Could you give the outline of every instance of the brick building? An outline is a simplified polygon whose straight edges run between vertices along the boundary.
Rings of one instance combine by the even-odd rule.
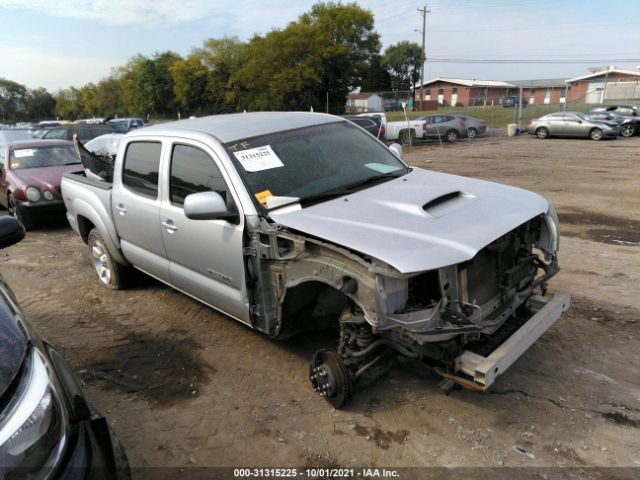
[[[561,78],[557,79],[523,80],[507,82],[515,87],[512,91],[511,95],[519,96],[519,88],[522,87],[523,91],[523,101],[532,105],[556,104],[565,103],[568,85],[564,79]]]
[[[607,69],[600,69],[589,74],[569,79],[565,81],[569,87],[569,102],[586,103],[602,103],[608,100],[621,100],[615,95],[610,95],[617,90],[615,87],[624,84],[638,84],[640,81],[640,71],[623,70],[610,67]]]
[[[640,71],[625,70],[610,67],[602,69],[592,69],[592,73],[569,79],[556,78],[552,79],[505,81],[466,79],[437,77],[424,83],[424,100],[437,101],[439,105],[459,105],[464,106],[501,104],[503,97],[519,95],[519,87],[523,88],[523,98],[529,105],[560,104],[565,102],[578,103],[601,103],[607,101],[621,101],[638,102],[640,93]],[[420,84],[416,88],[416,100],[420,99]]]
[[[505,95],[509,88],[513,89],[513,85],[503,81],[448,78],[439,77],[424,83],[424,101],[436,100],[441,105],[483,105],[498,104]],[[418,85],[416,92],[416,99],[420,100],[420,89]]]

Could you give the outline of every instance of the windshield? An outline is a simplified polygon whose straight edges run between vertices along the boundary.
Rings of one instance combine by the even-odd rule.
[[[295,197],[303,200],[347,192],[347,188],[364,186],[370,180],[396,177],[408,173],[408,169],[389,149],[349,122],[337,122],[270,134],[231,142],[225,145],[231,159],[250,192],[262,206],[266,206],[266,198],[273,196]]]
[[[59,166],[81,163],[75,150],[72,146],[57,146],[55,147],[36,147],[16,149],[12,150],[10,166],[11,169],[20,169]]]

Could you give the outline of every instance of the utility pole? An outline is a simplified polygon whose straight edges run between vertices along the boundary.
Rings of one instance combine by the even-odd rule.
[[[426,3],[422,9],[417,9],[422,15],[422,45],[422,49],[421,54],[422,58],[421,65],[421,75],[420,98],[420,107],[422,107],[422,103],[424,100],[424,66],[426,59],[425,44],[426,22],[426,14],[431,12],[427,8]],[[414,93],[415,91],[415,84],[414,86]]]

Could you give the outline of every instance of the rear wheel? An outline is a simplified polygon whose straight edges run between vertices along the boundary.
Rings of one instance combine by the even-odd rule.
[[[400,132],[399,137],[399,142],[404,145],[415,144],[415,133],[412,131],[406,130],[404,130]]]
[[[590,131],[589,136],[589,138],[596,141],[601,140],[603,137],[603,131],[599,128],[594,128]]]
[[[126,268],[115,261],[109,252],[104,241],[96,229],[92,229],[89,234],[88,239],[88,244],[90,251],[92,264],[100,282],[104,286],[111,289],[120,289],[124,287],[124,275]]]
[[[548,138],[549,134],[549,130],[548,129],[544,127],[539,127],[535,132],[537,138],[542,139]]]
[[[471,127],[470,127],[467,134],[469,139],[472,139],[477,137],[477,131],[475,128]]]
[[[621,136],[626,137],[630,137],[635,135],[636,131],[636,129],[633,124],[624,124],[621,126],[621,130],[620,132]]]
[[[455,130],[449,130],[445,135],[445,137],[446,141],[451,143],[457,141],[459,136],[457,131]]]

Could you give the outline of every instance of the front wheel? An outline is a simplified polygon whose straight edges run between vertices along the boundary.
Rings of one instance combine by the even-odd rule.
[[[542,139],[548,138],[549,134],[549,130],[548,129],[544,127],[539,127],[535,132],[537,138]]]
[[[332,350],[320,350],[315,353],[310,365],[310,380],[315,392],[326,399],[334,408],[339,408],[345,404],[350,398],[352,394],[353,380],[350,372],[339,354]]]
[[[445,135],[446,141],[450,143],[452,143],[458,140],[458,134],[456,130],[449,130]]]
[[[15,200],[12,194],[9,194],[8,199],[8,209],[9,215],[13,216],[17,220],[22,224],[25,230],[29,230],[32,226],[32,224],[24,218],[24,216],[21,212],[19,205]]]
[[[89,234],[88,239],[88,244],[90,251],[92,264],[100,282],[104,286],[111,289],[120,289],[124,287],[124,279],[125,267],[117,263],[113,258],[109,252],[104,241],[96,229],[92,229]]]
[[[621,126],[620,135],[624,137],[629,137],[634,136],[636,132],[636,128],[631,124],[625,124]]]
[[[597,141],[601,140],[603,137],[603,131],[599,128],[595,128],[590,131],[589,136],[590,139]]]

